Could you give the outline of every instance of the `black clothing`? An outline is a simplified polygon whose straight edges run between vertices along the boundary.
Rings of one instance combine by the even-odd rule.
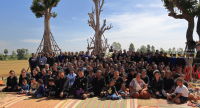
[[[156,97],[157,98],[162,98],[166,99],[167,96],[165,91],[164,90],[164,83],[163,79],[160,78],[157,83],[156,78],[153,78],[151,82],[151,89],[153,93]],[[159,94],[156,94],[156,93],[158,90]]]
[[[155,62],[155,64],[159,65],[160,60],[158,56],[157,59],[154,55],[153,62]]]
[[[130,57],[131,61],[135,61],[135,56],[132,56],[131,54],[131,59]]]
[[[165,66],[168,66],[168,64],[170,61],[171,60],[167,57],[163,57],[163,61]]]
[[[31,73],[33,69],[37,67],[35,66],[38,66],[38,61],[36,57],[30,57],[29,60],[29,64],[31,69]]]
[[[115,86],[117,91],[123,90],[122,89],[122,84],[124,84],[125,83],[123,79],[122,77],[121,79],[120,75],[116,81],[115,85],[113,86]]]
[[[164,83],[164,90],[171,90],[172,86],[174,86],[174,80],[170,77],[168,80],[165,76],[163,79]]]
[[[84,76],[80,78],[81,77],[79,77],[75,79],[74,83],[70,89],[70,91],[73,91],[73,89],[78,90],[80,90],[80,88],[85,91],[83,92],[86,93],[88,88],[88,78]]]
[[[27,76],[23,78],[22,79],[22,75],[20,75],[18,86],[21,86],[22,84],[22,82],[25,78],[27,80],[27,84],[29,84],[30,80],[31,79]]]
[[[101,77],[99,81],[97,77],[93,79],[92,83],[91,83],[93,87],[93,91],[95,95],[100,96],[100,94],[103,88],[106,87],[106,83],[104,77]]]
[[[59,90],[60,92],[69,91],[68,86],[69,88],[69,78],[65,76],[63,77],[65,78],[61,78],[56,81],[56,89],[61,89]]]
[[[48,63],[50,67],[52,67],[54,63],[54,58],[52,57],[48,57],[47,60],[47,65]]]
[[[47,86],[47,79],[48,75],[46,74],[47,75],[42,75],[41,78],[43,81],[44,86]]]
[[[3,90],[2,88],[2,92],[15,92],[17,89],[17,77],[15,76],[11,79],[9,76],[7,79],[7,85]],[[12,88],[7,88],[10,87]]]
[[[147,83],[149,86],[150,83],[149,78],[146,74],[146,76],[141,79],[145,82],[146,85]]]
[[[127,82],[128,87],[133,78],[136,78],[136,74],[135,72],[133,76],[131,73],[129,75],[128,73]]]
[[[90,75],[89,74],[89,73],[86,69],[84,72],[85,77],[86,76]]]
[[[108,74],[110,78],[111,80],[114,76],[115,75],[110,73]]]
[[[147,75],[149,78],[150,83],[153,77],[154,77],[153,72],[153,70],[149,70],[151,71],[147,70]]]
[[[37,82],[41,77],[41,76],[38,72],[34,77],[33,74],[31,78],[35,78]]]
[[[106,76],[104,76],[106,84],[106,85],[109,84],[110,80],[110,76],[108,75]]]
[[[56,85],[48,85],[46,90],[46,94],[50,96],[55,96],[56,92]]]
[[[108,87],[107,88],[107,94],[110,95],[114,95],[112,94],[116,93],[116,89],[115,86],[110,86]]]

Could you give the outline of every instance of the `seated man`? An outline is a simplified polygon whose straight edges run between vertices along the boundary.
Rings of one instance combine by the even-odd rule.
[[[74,91],[74,93],[73,93],[75,97],[86,99],[87,98],[87,94],[85,93],[87,93],[88,85],[88,81],[87,77],[84,76],[84,71],[82,69],[78,69],[78,76],[75,81],[71,88],[70,87],[70,91]]]
[[[124,96],[126,95],[124,91],[125,91],[125,84],[123,83],[125,83],[122,77],[119,76],[119,72],[120,71],[116,70],[114,72],[114,78],[112,78],[116,80],[115,86],[117,91],[119,95]]]
[[[69,79],[66,75],[65,77],[64,71],[65,70],[61,69],[57,72],[60,72],[58,74],[59,78],[56,82],[56,92],[55,97],[60,98],[66,98],[68,95],[69,88],[68,90],[69,86]]]
[[[15,73],[12,69],[9,73],[10,73],[10,75],[7,79],[7,86],[1,91],[4,92],[15,92],[17,89],[17,76],[16,78]]]
[[[176,103],[181,104],[183,104],[187,102],[188,100],[188,90],[186,86],[182,84],[184,83],[183,82],[182,78],[177,78],[176,81],[177,85],[178,85],[175,90],[174,93],[170,94],[168,94],[167,99],[169,99]]]
[[[164,89],[166,93],[172,93],[174,90],[175,86],[173,78],[171,76],[171,71],[169,70],[167,70],[165,74],[165,77],[163,78],[164,84]]]
[[[91,95],[95,96],[93,95],[98,96],[102,95],[101,96],[103,95],[102,91],[104,87],[105,88],[106,87],[106,83],[104,77],[102,77],[102,71],[100,70],[98,70],[96,74],[96,76],[93,80],[91,84],[92,84],[93,88],[93,93],[92,91]],[[93,94],[94,92],[94,95]]]

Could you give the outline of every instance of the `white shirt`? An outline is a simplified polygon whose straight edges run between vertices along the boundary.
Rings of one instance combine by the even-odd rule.
[[[188,88],[184,85],[181,86],[183,87],[177,86],[174,92],[175,93],[182,93],[183,98],[184,97],[188,97]]]

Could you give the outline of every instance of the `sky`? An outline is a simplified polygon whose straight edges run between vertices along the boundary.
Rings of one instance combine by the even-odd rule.
[[[107,19],[107,25],[110,25],[112,22],[113,28],[109,30],[104,33],[105,37],[108,38],[108,42],[110,45],[114,42],[118,42],[122,45],[122,49],[128,49],[130,44],[133,43],[136,49],[143,45],[148,45],[146,44],[154,45],[156,49],[164,48],[165,51],[172,47],[181,48],[179,47],[185,48],[186,36],[187,25],[187,21],[183,19],[175,19],[168,16],[168,12],[163,6],[162,0],[105,0],[105,3],[103,7],[104,10],[101,14],[101,27],[103,24],[103,19]],[[13,50],[15,50],[23,48],[28,49],[30,53],[35,53],[41,41],[44,31],[44,18],[36,18],[34,14],[30,9],[30,7],[32,4],[32,0],[2,0],[0,4],[0,53],[3,53],[4,49],[8,49],[10,55]],[[92,12],[92,6],[94,6],[92,0],[61,0],[57,6],[51,10],[58,13],[57,17],[50,20],[50,25],[51,31],[59,47],[64,51],[86,51],[87,45],[87,39],[94,36],[94,30],[86,23],[89,18],[88,13]],[[198,40],[198,36],[196,32],[196,27],[195,25],[194,34],[194,40]]]

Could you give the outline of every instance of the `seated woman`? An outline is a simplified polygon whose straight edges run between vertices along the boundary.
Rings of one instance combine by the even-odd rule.
[[[31,78],[27,76],[26,70],[22,69],[21,73],[18,84],[18,91],[22,90],[21,89],[22,81],[23,80],[25,79],[27,82],[28,85],[29,83],[29,79]]]
[[[146,84],[145,84],[143,80],[140,79],[141,75],[142,74],[138,73],[136,74],[136,78],[135,78],[131,81],[129,85],[130,93],[131,97],[136,98],[140,98],[149,99],[150,97],[150,93],[147,92],[147,88],[148,89]]]
[[[188,90],[186,86],[182,84],[184,83],[183,82],[182,77],[181,79],[180,77],[176,79],[176,82],[178,86],[176,88],[174,92],[175,93],[169,94],[168,93],[167,99],[169,99],[176,103],[181,104],[186,103],[188,100]]]
[[[154,96],[154,97],[159,98],[161,98],[166,99],[167,97],[166,93],[164,89],[164,82],[162,78],[159,76],[161,76],[159,71],[157,70],[155,70],[154,73],[154,77],[151,82],[151,89]]]
[[[71,87],[73,84],[75,80],[77,75],[74,73],[74,68],[72,68],[71,67],[70,72],[67,76],[69,79],[69,86]]]
[[[32,77],[30,78],[35,78],[37,82],[39,80],[41,76],[38,72],[38,71],[35,70],[37,69],[33,69],[32,73],[33,73]]]
[[[17,87],[17,76],[16,78],[15,73],[12,69],[9,73],[10,75],[7,79],[7,86],[1,91],[4,92],[12,92],[16,91]]]

